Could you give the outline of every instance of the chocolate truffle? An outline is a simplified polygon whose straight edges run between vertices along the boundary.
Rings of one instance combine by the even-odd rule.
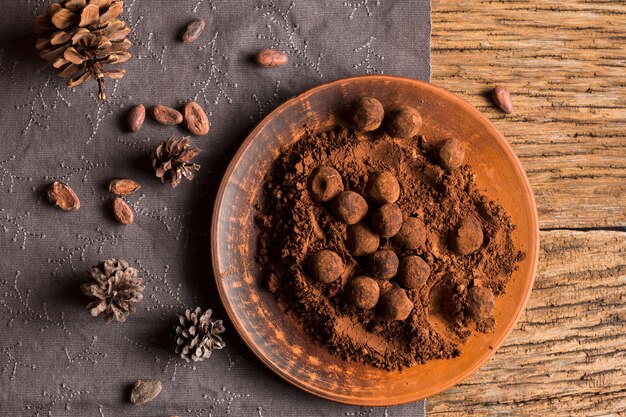
[[[314,201],[320,203],[329,201],[336,197],[344,188],[341,176],[338,171],[331,167],[327,166],[320,166],[313,171],[309,177],[308,182],[308,190],[311,197]]]
[[[343,191],[335,197],[332,203],[332,211],[337,219],[349,225],[354,224],[359,222],[367,215],[368,207],[367,203],[363,197],[357,193],[352,191]]]
[[[420,219],[413,217],[408,217],[403,223],[398,233],[394,237],[394,242],[403,247],[410,250],[414,250],[424,245],[426,240],[426,229],[424,224]]]
[[[400,260],[400,262],[396,279],[403,287],[410,289],[415,289],[421,287],[426,283],[431,271],[429,266],[420,256],[408,256]]]
[[[422,119],[420,114],[415,108],[404,106],[396,110],[395,110],[385,118],[385,129],[390,136],[402,138],[410,138],[418,134],[422,126]]]
[[[368,269],[374,277],[381,279],[389,279],[395,276],[397,272],[399,264],[398,258],[394,251],[390,250],[380,250],[370,255],[368,262]]]
[[[483,232],[479,221],[474,217],[468,217],[461,220],[453,232],[449,236],[449,244],[454,252],[460,255],[465,255],[473,253],[481,247],[483,243]]]
[[[375,307],[379,300],[380,290],[376,281],[370,277],[364,276],[359,276],[349,281],[346,287],[345,294],[349,303],[359,308],[366,309],[371,309]]]
[[[384,171],[382,172],[375,172],[370,175],[365,189],[365,195],[370,202],[376,205],[380,205],[397,202],[400,194],[400,187],[397,178],[390,172]]]
[[[392,203],[393,204],[386,204],[375,211],[372,215],[372,227],[375,233],[379,234],[380,237],[389,238],[397,234],[403,225],[403,218],[401,209],[396,204]]]
[[[450,171],[454,170],[460,167],[463,163],[465,155],[465,150],[463,144],[455,138],[442,140],[436,147],[435,154],[437,161],[445,168]]]
[[[307,264],[309,274],[316,280],[323,283],[330,283],[336,281],[342,274],[345,268],[344,264],[340,256],[335,252],[331,250],[320,250],[309,257]]]
[[[413,302],[407,297],[405,290],[398,288],[386,292],[382,297],[379,308],[379,312],[382,317],[388,320],[397,320],[401,321],[406,319],[411,312],[414,306]]]
[[[364,97],[356,102],[351,109],[351,121],[357,129],[363,132],[367,132],[375,130],[379,128],[383,121],[384,115],[384,109],[381,103],[376,99],[369,97]]]
[[[358,223],[347,228],[347,238],[345,243],[347,248],[352,255],[356,257],[361,256],[365,256],[373,253],[377,250],[379,243],[379,238],[366,223]]]
[[[482,320],[490,317],[495,309],[495,297],[490,289],[478,286],[473,286],[468,291],[468,306],[467,306],[470,316],[476,320]]]

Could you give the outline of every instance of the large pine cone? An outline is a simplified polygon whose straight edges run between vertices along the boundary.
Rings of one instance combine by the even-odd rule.
[[[176,188],[184,177],[190,180],[194,178],[194,171],[200,170],[200,165],[190,161],[202,151],[196,147],[191,147],[190,141],[190,137],[184,137],[179,141],[173,136],[166,141],[161,142],[155,149],[152,154],[152,163],[157,177],[164,181],[168,179],[172,187]]]
[[[142,280],[138,275],[138,270],[129,266],[128,261],[116,259],[109,259],[90,269],[89,274],[92,282],[86,283],[81,286],[82,293],[95,300],[86,307],[90,310],[91,315],[95,317],[104,312],[104,321],[109,321],[113,318],[123,323],[127,316],[135,311],[135,304],[143,299],[142,293],[144,289]]]
[[[221,349],[225,347],[225,343],[219,334],[223,333],[225,329],[221,320],[211,319],[212,310],[208,309],[203,314],[200,306],[193,310],[187,309],[183,315],[179,316],[179,325],[175,326],[173,337],[175,345],[175,352],[181,356],[186,362],[195,361],[201,361],[210,357],[213,349]]]
[[[123,12],[123,1],[115,0],[63,0],[49,5],[46,14],[35,17],[35,33],[42,36],[36,40],[36,48],[40,51],[39,55],[56,68],[60,77],[69,78],[67,85],[73,87],[93,78],[99,83],[99,98],[105,101],[104,78],[120,79],[126,74],[124,69],[111,70],[105,69],[105,65],[122,63],[130,59],[131,55],[127,51],[132,44],[127,38],[130,30],[125,23],[117,18]]]

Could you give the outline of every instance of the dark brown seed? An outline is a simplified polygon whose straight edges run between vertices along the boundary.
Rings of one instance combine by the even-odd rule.
[[[145,117],[145,108],[142,104],[138,104],[131,109],[128,114],[127,118],[127,122],[129,131],[134,133],[139,131],[144,123]]]
[[[180,124],[183,120],[183,115],[175,109],[162,105],[157,105],[152,108],[152,117],[158,122],[164,125],[175,125]]]
[[[134,218],[134,214],[130,206],[122,199],[118,197],[113,202],[113,211],[115,219],[120,223],[124,225],[128,225],[133,223]]]
[[[192,134],[197,135],[205,135],[209,132],[210,124],[207,116],[205,112],[197,103],[193,101],[189,101],[184,108],[184,116],[185,124],[187,128]]]
[[[205,28],[205,23],[204,19],[200,18],[190,22],[182,32],[180,36],[181,41],[185,43],[192,43],[196,41],[200,36],[203,32]]]
[[[510,115],[513,111],[513,106],[511,96],[508,90],[503,86],[496,86],[493,90],[492,94],[492,98],[497,107],[503,112]]]
[[[110,182],[109,187],[109,191],[116,195],[125,196],[133,193],[142,187],[136,182],[132,180],[128,179],[115,179]]]
[[[69,185],[56,181],[49,186],[47,192],[47,196],[50,203],[59,208],[66,211],[77,211],[80,207],[80,201],[77,195]]]
[[[276,67],[284,65],[288,62],[288,57],[286,53],[279,51],[270,49],[266,49],[260,51],[256,54],[255,59],[258,65],[262,67]]]
[[[138,380],[133,386],[131,391],[130,400],[132,404],[136,405],[140,405],[151,401],[159,395],[162,389],[162,383],[158,380]]]

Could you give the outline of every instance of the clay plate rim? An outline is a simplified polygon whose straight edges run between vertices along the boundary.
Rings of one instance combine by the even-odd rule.
[[[257,358],[276,374],[289,383],[303,390],[319,397],[351,405],[364,406],[388,406],[404,404],[420,400],[444,391],[454,386],[473,373],[492,357],[512,331],[528,302],[537,272],[539,252],[539,226],[536,202],[528,179],[519,159],[509,144],[488,118],[465,100],[443,88],[426,82],[405,77],[385,75],[366,75],[346,78],[319,85],[295,96],[283,103],[267,115],[248,135],[239,147],[228,166],[221,181],[213,208],[211,231],[211,254],[215,281],[221,301],[237,332]],[[292,379],[291,375],[275,365],[260,353],[254,341],[234,318],[235,316],[231,303],[225,302],[226,296],[219,281],[220,273],[218,262],[218,248],[220,244],[217,233],[218,223],[223,197],[232,175],[251,143],[266,126],[275,118],[279,117],[284,110],[303,101],[322,90],[331,89],[344,84],[365,79],[368,80],[409,83],[438,95],[462,107],[464,111],[472,113],[496,140],[512,163],[510,167],[523,182],[524,189],[519,191],[523,193],[533,209],[530,214],[532,242],[528,249],[535,254],[530,260],[529,277],[525,280],[523,302],[518,304],[517,310],[507,326],[498,332],[500,335],[492,345],[493,349],[489,349],[481,356],[477,358],[472,366],[466,367],[453,378],[434,389],[419,392],[389,401],[342,395],[328,391],[316,390],[314,386],[300,383],[300,381]]]

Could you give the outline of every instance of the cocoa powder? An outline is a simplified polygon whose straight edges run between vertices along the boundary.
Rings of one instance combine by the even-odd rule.
[[[400,369],[434,359],[455,357],[460,354],[464,342],[473,331],[492,331],[495,324],[494,318],[475,314],[476,307],[468,302],[468,293],[475,293],[474,287],[483,287],[496,297],[502,294],[517,262],[525,256],[516,250],[511,239],[512,223],[502,207],[482,195],[476,188],[469,164],[453,170],[441,167],[433,156],[439,141],[421,137],[405,139],[393,138],[383,133],[361,133],[339,127],[318,135],[306,134],[297,142],[282,151],[267,175],[263,195],[257,203],[259,234],[257,258],[265,274],[267,288],[275,294],[278,303],[312,338],[338,356],[387,369]],[[377,250],[393,250],[400,260],[409,256],[418,256],[426,263],[422,268],[427,271],[415,288],[402,287],[398,279],[375,279],[380,289],[381,301],[393,298],[384,296],[390,291],[405,288],[393,293],[402,299],[401,311],[382,310],[384,302],[371,309],[357,308],[347,300],[346,285],[357,276],[369,276],[367,257],[352,257],[350,249],[356,242],[346,241],[350,227],[333,216],[331,203],[311,198],[306,186],[310,176],[319,166],[332,167],[340,173],[345,190],[365,195],[368,180],[375,172],[391,172],[398,180],[402,192],[396,202],[406,218],[425,226],[426,239],[415,239],[416,245],[400,245],[403,239],[381,238]],[[331,250],[340,256],[346,268],[339,278],[327,283],[312,278],[307,267],[309,257],[321,250]],[[469,217],[479,222],[484,234],[482,246],[472,253],[459,255],[449,245],[449,236],[455,234],[457,225]],[[414,306],[405,320],[407,303],[402,290]],[[370,206],[368,220],[378,207]]]

